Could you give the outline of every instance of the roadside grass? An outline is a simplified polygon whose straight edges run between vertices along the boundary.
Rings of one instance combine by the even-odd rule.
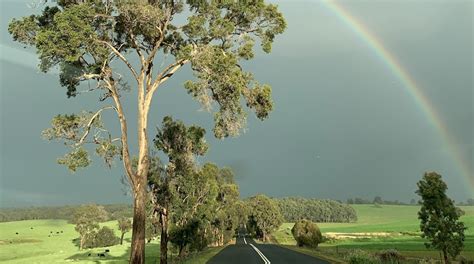
[[[429,250],[424,246],[425,240],[420,237],[419,224],[417,217],[419,206],[384,205],[376,207],[372,205],[352,205],[357,212],[358,220],[356,223],[317,223],[323,234],[328,232],[349,234],[360,233],[390,233],[385,237],[366,237],[338,239],[331,239],[319,245],[319,250],[315,252],[323,256],[330,256],[335,250],[340,254],[352,250],[359,249],[374,252],[387,249],[395,249],[401,252],[405,257],[424,258],[430,258],[439,259],[439,251]],[[465,211],[465,215],[461,217],[461,221],[463,221],[468,228],[465,233],[466,237],[464,250],[461,255],[467,259],[474,260],[474,206],[461,206],[461,209]],[[291,233],[291,229],[294,223],[285,223],[272,235],[279,244],[293,246],[297,244]],[[311,249],[300,249],[293,247],[301,251],[311,252]]]
[[[124,244],[101,248],[79,250],[76,240],[79,236],[75,230],[74,225],[70,224],[65,220],[27,220],[20,221],[0,223],[0,263],[18,264],[31,263],[46,263],[44,264],[73,262],[82,263],[104,263],[127,264],[130,251],[131,232],[126,233],[124,237]],[[189,256],[189,258],[178,263],[204,263],[221,250],[223,248],[211,248],[199,253]],[[158,263],[160,251],[159,240],[146,244],[146,263]],[[120,233],[117,227],[117,221],[102,222],[100,226],[107,226],[114,230],[116,235],[120,237]],[[105,253],[107,257],[99,257],[97,253],[104,253],[105,249],[109,249],[110,253]],[[176,263],[175,255],[169,257],[171,263]]]
[[[188,264],[203,264],[207,263],[210,259],[221,251],[224,247],[217,247],[213,248],[209,248],[204,250],[204,251],[194,254],[190,255],[187,259],[179,263]]]

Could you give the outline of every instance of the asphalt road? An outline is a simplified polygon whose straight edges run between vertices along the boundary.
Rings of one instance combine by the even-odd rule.
[[[227,246],[209,261],[208,264],[276,264],[329,264],[329,262],[290,250],[279,246],[267,244],[258,244],[250,238],[241,236],[236,239],[236,244]]]

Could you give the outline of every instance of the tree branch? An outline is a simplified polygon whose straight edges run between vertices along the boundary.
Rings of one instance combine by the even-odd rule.
[[[82,144],[90,132],[90,130],[95,119],[99,116],[102,111],[109,109],[115,109],[116,111],[116,108],[112,106],[109,106],[102,108],[97,111],[91,118],[88,123],[86,127],[86,130],[83,135],[80,139],[75,145],[78,146]]]
[[[132,74],[137,81],[137,82],[139,81],[139,77],[135,70],[125,57],[112,45],[109,42],[101,40],[99,40],[97,41],[103,44],[104,44],[110,48],[116,56],[118,56],[127,66],[130,70]]]
[[[174,73],[178,70],[185,64],[189,62],[189,60],[187,60],[181,59],[169,65],[158,75],[153,84],[147,92],[145,98],[144,105],[144,109],[145,113],[148,113],[153,96],[154,92],[158,89],[159,85],[163,83],[170,78],[171,78]]]

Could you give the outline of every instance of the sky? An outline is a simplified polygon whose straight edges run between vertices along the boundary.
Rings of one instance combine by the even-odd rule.
[[[288,27],[284,34],[277,37],[270,55],[258,53],[256,58],[245,65],[245,69],[253,72],[260,82],[270,84],[273,89],[274,110],[267,121],[261,122],[250,112],[246,131],[236,138],[217,140],[212,135],[212,114],[201,110],[199,104],[186,94],[183,82],[193,77],[188,69],[180,72],[155,95],[150,117],[150,136],[165,115],[204,127],[208,132],[206,137],[211,147],[207,155],[199,159],[200,164],[208,161],[233,168],[242,198],[261,193],[274,197],[297,196],[346,200],[351,197],[371,199],[376,195],[388,200],[408,201],[416,196],[416,185],[425,171],[439,171],[448,185],[448,194],[457,201],[474,198],[474,160],[473,1],[336,1],[336,3],[367,29],[400,64],[435,110],[440,123],[451,140],[447,141],[402,81],[368,43],[323,2],[315,1],[275,1],[287,20]],[[68,100],[55,71],[45,74],[38,72],[35,51],[13,42],[7,31],[8,22],[13,18],[39,12],[31,4],[34,0],[10,1],[0,0],[0,203],[1,207],[53,205],[91,203],[128,203],[131,199],[120,180],[124,172],[119,161],[110,169],[95,156],[91,166],[72,174],[55,160],[68,151],[61,143],[43,141],[41,131],[49,126],[51,118],[60,113],[73,113],[100,108],[97,94],[85,94]],[[133,91],[125,101],[127,118],[131,119],[137,114]],[[104,118],[112,131],[117,131],[118,125],[113,116],[105,114]],[[133,121],[129,119],[131,143],[135,142]]]

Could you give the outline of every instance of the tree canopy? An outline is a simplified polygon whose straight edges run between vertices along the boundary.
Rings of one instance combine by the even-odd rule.
[[[134,216],[132,239],[131,262],[144,263],[146,183],[150,164],[148,129],[148,118],[153,97],[156,91],[179,70],[185,66],[190,68],[194,77],[184,83],[184,89],[214,115],[214,135],[218,138],[238,135],[246,123],[245,106],[254,111],[257,117],[262,120],[268,116],[273,107],[270,85],[258,83],[250,72],[244,70],[242,62],[255,57],[254,46],[259,43],[263,52],[269,53],[276,35],[281,34],[287,25],[283,17],[274,4],[266,4],[263,0],[243,1],[119,0],[114,1],[92,0],[59,0],[51,4],[47,3],[41,13],[11,20],[8,29],[14,40],[26,45],[35,47],[40,61],[39,67],[44,73],[54,68],[59,70],[59,84],[66,88],[67,97],[74,97],[86,92],[100,92],[99,101],[109,104],[97,110],[73,114],[58,114],[52,121],[50,129],[45,130],[43,134],[46,139],[61,141],[70,147],[70,151],[57,161],[73,171],[87,166],[92,162],[85,144],[95,145],[95,151],[109,166],[117,156],[122,160],[133,195]],[[137,120],[137,166],[133,169],[129,145],[128,126],[123,97],[132,90],[136,91],[138,111]],[[104,110],[115,110],[120,126],[120,135],[113,135],[102,121],[101,116]],[[126,68],[124,73],[116,62],[122,63]]]
[[[459,255],[464,245],[465,236],[464,234],[465,228],[464,223],[459,221],[459,217],[464,213],[460,209],[455,206],[453,201],[446,195],[447,185],[442,179],[440,175],[435,172],[427,172],[417,184],[418,188],[416,193],[421,196],[421,208],[418,214],[420,221],[420,228],[422,232],[422,237],[430,241],[425,243],[427,248],[432,248],[442,251],[445,263],[450,263],[449,257],[454,258]]]

